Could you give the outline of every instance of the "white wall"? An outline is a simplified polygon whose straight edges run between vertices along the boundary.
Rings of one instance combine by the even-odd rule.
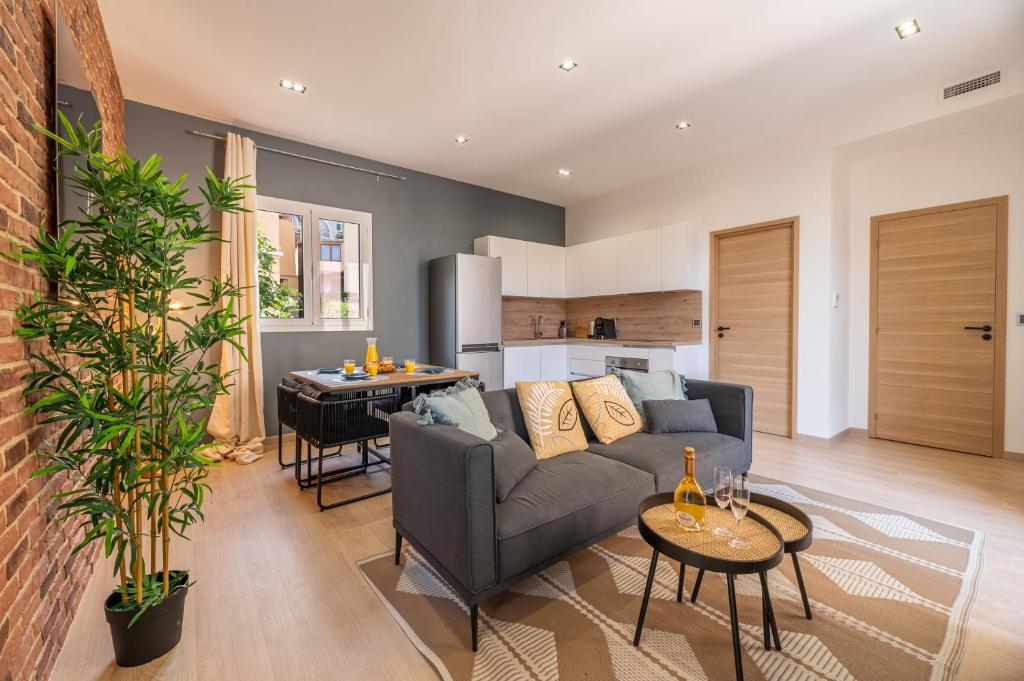
[[[1007,194],[1010,198],[1007,353],[1006,450],[1024,452],[1024,418],[1024,386],[1013,378],[1024,377],[1024,328],[1011,323],[1015,312],[1024,312],[1024,96],[1019,95],[839,145],[817,136],[783,140],[707,164],[665,175],[566,207],[566,242],[572,244],[679,222],[689,223],[690,246],[707,261],[709,231],[792,216],[800,216],[798,364],[798,433],[829,437],[849,427],[866,428],[867,412],[868,236],[871,215]],[[839,308],[831,307],[834,293],[839,293]],[[702,280],[707,291],[708,279],[706,268]]]
[[[797,431],[804,434],[831,436],[829,408],[830,344],[830,232],[831,152],[827,146],[808,140],[792,140],[759,147],[741,155],[671,174],[569,207],[566,213],[566,239],[568,245],[684,221],[690,225],[691,245],[707,257],[710,231],[794,216],[800,217],[799,315],[798,330]],[[704,291],[708,288],[707,268],[703,269]],[[705,295],[704,319],[708,319],[707,299]]]
[[[869,323],[870,220],[872,216],[975,199],[1009,195],[1007,308],[1006,337],[1007,375],[1005,449],[1024,453],[1024,382],[1024,327],[1015,326],[1015,313],[1024,312],[1024,116],[999,125],[968,128],[974,131],[873,158],[851,162],[849,169],[850,188],[849,219],[851,227],[850,272],[850,351],[849,355],[850,399],[849,423],[852,427],[867,428],[867,386]]]

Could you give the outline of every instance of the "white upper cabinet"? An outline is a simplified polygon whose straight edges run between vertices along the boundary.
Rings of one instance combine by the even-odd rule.
[[[659,255],[661,247],[661,230],[657,228],[618,236],[617,252],[619,272],[619,292],[624,293],[650,292],[663,290],[662,281],[662,261]]]
[[[528,296],[528,250],[529,242],[518,240],[492,236],[486,236],[474,239],[474,251],[476,255],[482,255],[501,258],[502,262],[502,295],[511,296]]]
[[[565,248],[560,246],[547,245],[549,256],[549,264],[551,269],[552,287],[552,291],[551,296],[555,298],[566,298],[565,285]]]
[[[664,290],[678,290],[682,289],[703,290],[706,286],[706,267],[708,255],[708,239],[706,232],[686,223],[661,227],[661,253],[662,285]]]
[[[618,238],[614,237],[597,241],[589,242],[582,244],[581,253],[581,296],[613,295],[621,292],[619,285]]]
[[[560,298],[564,297],[564,264],[563,247],[530,242],[527,249],[527,285],[528,295],[532,297],[551,297]]]
[[[564,296],[568,298],[582,297],[581,286],[581,253],[582,245],[575,245],[564,248]]]

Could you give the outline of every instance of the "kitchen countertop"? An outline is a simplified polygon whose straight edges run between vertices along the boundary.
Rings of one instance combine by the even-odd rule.
[[[620,346],[665,348],[672,348],[684,346],[700,345],[702,341],[663,340],[651,341],[639,341],[624,339],[616,339],[604,340],[584,338],[566,338],[550,337],[552,338],[503,340],[502,344],[509,347],[566,344],[591,345]]]

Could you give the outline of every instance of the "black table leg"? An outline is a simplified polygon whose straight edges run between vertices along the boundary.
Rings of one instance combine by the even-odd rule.
[[[695,603],[698,595],[704,574],[704,569],[700,569],[691,595],[691,603]]]
[[[647,578],[645,590],[638,619],[633,644],[638,647],[640,639],[654,577],[659,553],[657,549],[654,548]]]
[[[770,637],[770,626],[768,620],[768,607],[765,595],[765,589],[762,578],[762,619],[763,639],[763,643],[765,650],[771,650]]]
[[[766,573],[759,573],[762,591],[763,607],[763,611],[765,623],[765,648],[770,650],[768,634],[769,628],[777,651],[782,651],[779,633],[767,581]]]
[[[733,574],[727,574],[727,580],[731,625],[734,653],[734,657],[737,681],[743,681],[743,676],[738,619],[736,601],[734,578]]]
[[[811,620],[812,618],[812,614],[807,594],[798,560],[797,553],[792,553],[792,559],[804,608],[806,619]]]
[[[681,602],[683,594],[684,587],[685,571],[685,564],[681,562],[679,569],[679,574],[677,590],[677,594],[676,598],[677,602]]]
[[[402,542],[402,537],[400,533],[396,530],[395,535],[395,565],[399,565],[400,561]]]
[[[479,605],[474,603],[470,607],[471,629],[471,646],[474,653],[478,651],[478,627]]]

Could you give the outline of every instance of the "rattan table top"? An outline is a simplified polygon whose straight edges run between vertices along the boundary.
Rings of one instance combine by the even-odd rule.
[[[751,502],[749,510],[755,512],[775,527],[780,533],[786,543],[797,541],[805,537],[810,530],[803,522],[781,510],[767,505]]]
[[[705,517],[705,528],[697,532],[687,532],[680,528],[676,522],[674,504],[668,503],[654,506],[644,511],[641,517],[647,527],[665,540],[687,551],[718,560],[740,563],[768,560],[777,555],[782,550],[782,543],[772,529],[754,518],[747,516],[738,524],[730,511],[709,505]],[[751,544],[748,548],[738,549],[730,546],[729,541],[734,536],[740,536]],[[716,535],[711,529],[720,525],[733,529],[733,536]]]

